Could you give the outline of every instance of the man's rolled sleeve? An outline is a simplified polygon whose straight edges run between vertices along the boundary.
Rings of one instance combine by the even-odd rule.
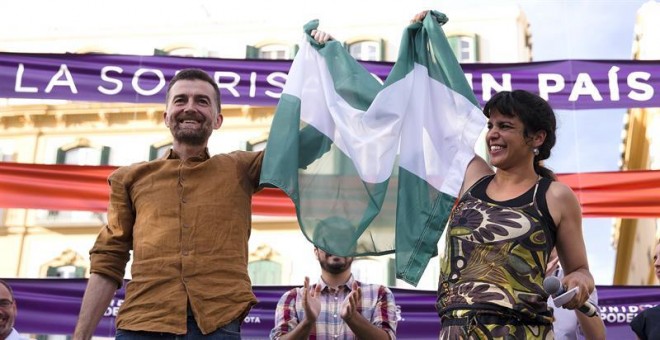
[[[387,332],[391,339],[396,339],[396,329],[397,323],[396,308],[394,296],[390,289],[384,286],[380,286],[378,294],[378,300],[372,324],[382,329]]]
[[[297,326],[299,322],[296,309],[296,302],[298,293],[298,289],[294,288],[283,295],[278,302],[275,315],[275,327],[271,330],[270,339],[280,339],[280,337],[292,331]]]
[[[126,168],[121,168],[113,172],[109,177],[108,182],[110,186],[110,201],[108,209],[108,224],[102,228],[93,247],[90,251],[91,261],[91,267],[90,272],[103,275],[108,277],[117,283],[118,287],[122,287],[126,264],[130,258],[129,252],[132,247],[132,231],[135,220],[135,216],[131,202],[130,195],[123,181],[123,176],[126,172]]]

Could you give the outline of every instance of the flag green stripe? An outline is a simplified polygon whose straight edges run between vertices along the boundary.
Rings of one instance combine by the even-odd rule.
[[[315,41],[311,36],[311,31],[318,28],[318,20],[311,21],[305,25],[304,29],[307,34],[307,40],[323,57],[332,56],[325,59],[333,79],[335,90],[353,107],[362,110],[366,110],[381,89],[401,80],[412,71],[415,62],[427,68],[429,77],[443,84],[465,98],[479,108],[478,102],[471,88],[459,63],[453,53],[446,37],[440,26],[447,22],[446,15],[436,11],[430,11],[422,23],[411,24],[406,29],[401,41],[397,60],[383,86],[371,76],[368,71],[346,52],[342,44],[334,40],[322,45]],[[419,29],[421,25],[425,29]]]
[[[440,237],[445,228],[450,211],[456,199],[452,196],[438,191],[421,178],[400,167],[398,202],[396,217],[396,259],[397,277],[416,286],[431,257],[437,254],[437,244]]]
[[[467,162],[472,154],[473,125],[478,125],[480,114],[476,100],[439,24],[446,22],[444,15],[433,11],[422,23],[410,25],[405,31],[398,60],[383,86],[336,41],[321,45],[314,41],[309,34],[318,26],[318,21],[311,21],[305,28],[310,45],[305,45],[294,62],[287,85],[277,107],[262,171],[261,182],[278,186],[288,194],[295,204],[299,223],[305,236],[318,246],[339,255],[378,255],[396,251],[397,277],[416,285],[431,257],[437,253],[437,243],[444,229]],[[326,241],[315,239],[315,232],[322,230],[334,233]],[[347,223],[320,224],[332,218],[343,218]],[[393,159],[398,148],[401,167]],[[333,226],[350,224],[350,230]],[[359,250],[350,250],[356,239]],[[448,138],[460,145],[444,143]]]
[[[455,92],[460,94],[477,107],[480,107],[477,100],[465,77],[463,70],[454,55],[443,31],[440,26],[447,22],[446,15],[436,11],[431,11],[421,23],[412,24],[407,28],[408,34],[404,34],[401,42],[397,61],[385,82],[384,86],[388,86],[400,80],[413,70],[414,62],[427,68],[429,77],[443,84]],[[425,29],[419,29],[421,25]]]
[[[447,18],[441,13],[432,10],[423,23],[425,31],[428,35],[428,47],[433,58],[432,64],[427,61],[424,65],[429,69],[429,76],[434,79],[444,84],[467,99],[477,107],[480,106],[471,88],[459,63],[453,53],[446,37],[441,27],[433,22],[434,18],[445,17],[445,23]],[[423,41],[418,41],[418,45],[423,43]]]
[[[307,35],[307,39],[310,43],[324,58],[328,70],[332,76],[333,84],[336,92],[349,104],[353,107],[360,110],[367,110],[378,93],[384,87],[374,77],[349,54],[341,43],[335,40],[330,41],[322,45],[315,41],[311,36],[311,31],[318,28],[318,20],[312,20],[303,27]]]
[[[292,200],[295,206],[300,227],[306,237],[311,241],[315,230],[321,219],[337,215],[349,215],[351,223],[356,227],[353,237],[364,247],[358,250],[360,255],[380,255],[394,252],[393,243],[385,247],[377,245],[372,239],[373,235],[378,233],[394,235],[396,196],[396,188],[388,188],[389,180],[383,183],[366,183],[360,180],[350,158],[333,145],[332,140],[309,124],[300,129],[300,99],[291,95],[283,94],[278,105],[272,127],[278,131],[270,135],[262,168],[261,183],[273,185],[283,190]],[[315,173],[307,174],[299,170],[315,166],[316,163],[326,163],[329,157],[334,164],[344,165],[336,173],[321,175]],[[338,244],[313,242],[318,246],[334,254],[345,256],[357,255],[355,253],[346,253],[345,244]],[[390,214],[382,213],[382,206],[389,206]]]

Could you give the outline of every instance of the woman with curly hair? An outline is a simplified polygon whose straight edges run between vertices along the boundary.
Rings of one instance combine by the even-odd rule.
[[[553,110],[543,98],[525,91],[498,92],[485,105],[483,112],[488,118],[486,140],[490,165],[477,155],[468,166],[458,201],[449,220],[446,241],[446,251],[441,262],[437,306],[442,322],[441,339],[535,339],[553,339],[552,311],[547,305],[548,294],[543,290],[543,282],[551,250],[556,246],[565,275],[561,283],[568,289],[579,287],[577,294],[562,307],[573,310],[584,304],[594,287],[594,280],[589,270],[582,230],[580,205],[573,191],[566,185],[557,181],[553,172],[543,166],[542,161],[548,158],[555,143],[556,120]]]

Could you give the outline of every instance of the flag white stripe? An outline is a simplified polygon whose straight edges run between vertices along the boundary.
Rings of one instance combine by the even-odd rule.
[[[362,180],[369,183],[380,183],[390,178],[397,152],[401,153],[400,166],[430,183],[436,189],[454,196],[458,194],[467,165],[474,155],[470,145],[455,145],[473,142],[478,136],[481,129],[474,129],[478,124],[465,124],[476,119],[484,119],[480,110],[464,97],[429,76],[426,67],[416,63],[413,70],[402,79],[381,90],[366,111],[354,108],[336,92],[324,58],[305,41],[299,52],[305,56],[296,58],[289,74],[295,76],[288,79],[284,92],[301,98],[301,120],[313,126],[331,139],[339,149],[351,158]],[[303,68],[308,72],[297,72],[298,67]],[[466,131],[466,127],[472,127],[473,131]],[[441,135],[444,140],[436,140]]]

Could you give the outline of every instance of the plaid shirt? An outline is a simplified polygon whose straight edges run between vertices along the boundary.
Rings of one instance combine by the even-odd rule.
[[[352,275],[347,282],[334,291],[320,279],[317,284],[312,286],[321,285],[321,310],[315,325],[311,331],[309,339],[355,339],[356,337],[340,316],[341,306],[350,292],[354,279]],[[357,281],[362,291],[362,298],[361,307],[357,310],[373,325],[382,329],[388,333],[391,339],[396,339],[396,318],[394,297],[391,291],[385,286],[361,283]],[[270,334],[270,339],[277,339],[293,330],[305,316],[302,301],[303,287],[293,289],[283,294],[278,303],[275,318],[275,325]]]

